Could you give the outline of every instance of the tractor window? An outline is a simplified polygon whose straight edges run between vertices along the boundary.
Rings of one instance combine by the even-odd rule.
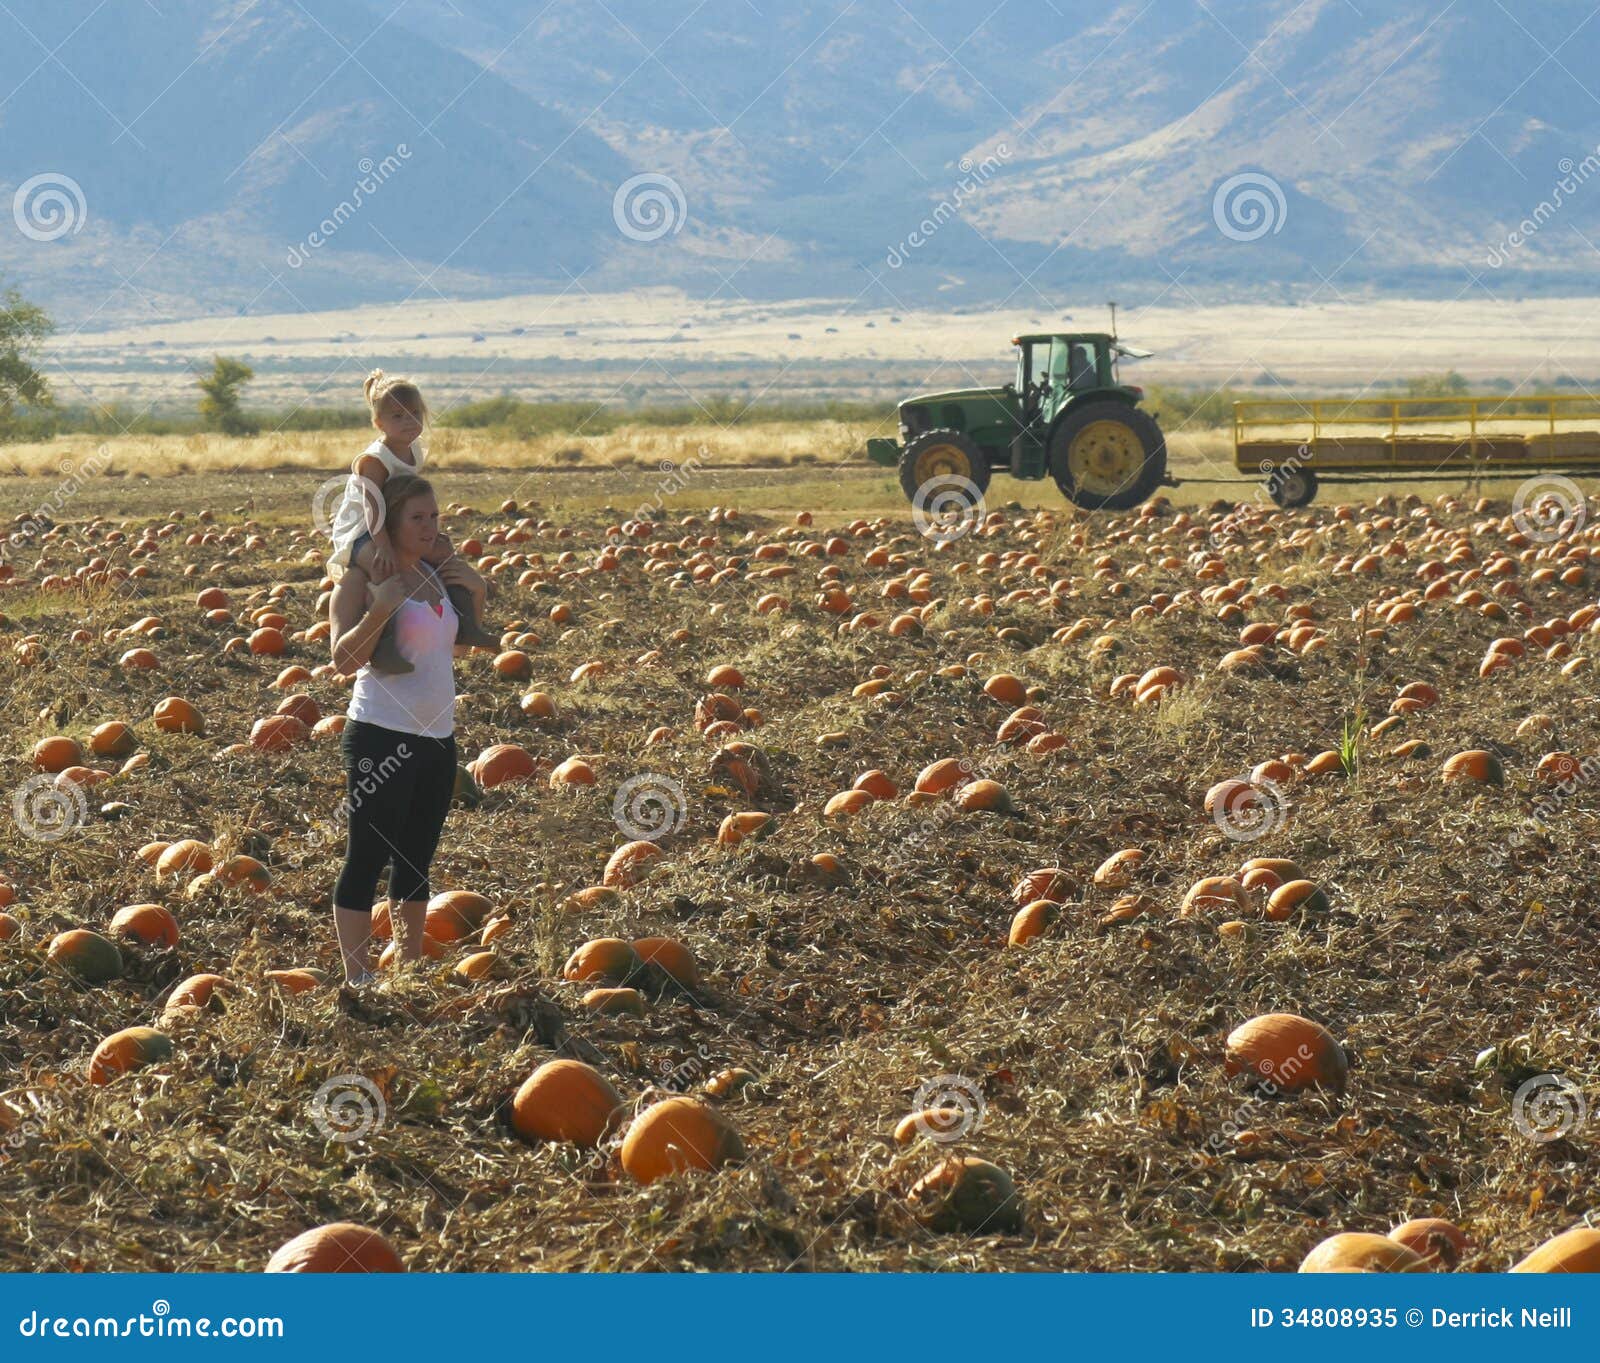
[[[1051,342],[1028,342],[1020,348],[1017,389],[1023,400],[1025,410],[1032,411],[1037,405],[1037,384],[1050,376],[1048,371]]]
[[[1099,381],[1094,348],[1091,344],[1076,343],[1071,346],[1067,384],[1070,389],[1076,390],[1095,387]]]
[[[1050,379],[1052,387],[1059,391],[1067,386],[1067,346],[1061,342],[1052,346],[1050,358]]]

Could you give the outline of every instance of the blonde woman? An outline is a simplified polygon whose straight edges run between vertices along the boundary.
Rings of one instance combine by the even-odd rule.
[[[365,582],[380,583],[394,571],[397,559],[384,511],[385,486],[392,475],[419,475],[426,454],[421,438],[428,422],[428,409],[416,382],[374,369],[365,380],[364,391],[378,437],[353,463],[351,475],[333,520],[334,565],[341,570],[359,572]],[[459,620],[458,645],[498,648],[499,639],[482,629],[472,597],[457,586],[449,587],[449,597]],[[379,672],[406,673],[413,669],[396,646],[392,626],[376,643],[369,665]],[[453,557],[454,548],[448,536],[439,532],[428,550],[427,563],[439,569]]]
[[[341,577],[329,603],[333,666],[356,677],[341,743],[346,773],[347,854],[334,893],[335,924],[348,984],[356,989],[372,981],[371,915],[378,879],[387,866],[392,923],[402,959],[416,960],[422,952],[425,909],[430,896],[429,869],[452,798],[456,776],[453,651],[458,639],[458,618],[453,603],[459,593],[477,609],[483,601],[487,585],[469,565],[454,556],[435,568],[431,552],[438,537],[438,507],[431,485],[420,476],[401,474],[385,481],[384,502],[392,571],[375,585],[358,571]],[[385,675],[371,663],[379,638],[392,632],[407,664],[404,675]]]

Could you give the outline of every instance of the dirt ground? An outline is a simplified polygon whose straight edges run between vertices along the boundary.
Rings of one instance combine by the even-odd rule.
[[[1186,484],[1146,516],[1074,514],[1049,485],[993,485],[987,522],[945,545],[919,536],[890,474],[864,467],[724,469],[709,464],[663,494],[661,469],[555,474],[439,469],[451,536],[481,541],[496,623],[527,638],[528,676],[501,676],[483,652],[457,662],[461,759],[508,741],[534,756],[536,779],[491,790],[449,814],[433,886],[481,892],[511,919],[487,981],[454,973],[476,942],[453,943],[353,1016],[328,985],[290,996],[266,971],[337,965],[328,905],[341,854],[337,742],[315,737],[284,752],[229,751],[293,689],[340,713],[348,688],[326,671],[277,689],[282,669],[328,662],[314,627],[323,570],[307,507],[323,470],[259,473],[0,480],[6,517],[51,506],[52,537],[8,545],[0,601],[0,870],[18,930],[0,945],[0,1263],[13,1270],[255,1270],[292,1234],[341,1218],[380,1228],[411,1270],[1289,1270],[1325,1235],[1444,1215],[1473,1237],[1465,1269],[1499,1269],[1596,1210],[1595,791],[1587,778],[1553,786],[1537,770],[1546,753],[1600,754],[1586,609],[1596,604],[1591,506],[1547,539],[1530,539],[1509,517],[1511,487],[1390,484],[1340,490],[1293,514],[1258,505],[1248,484]],[[508,1124],[511,1093],[557,1053],[593,1062],[635,1110],[740,1066],[754,1078],[713,1102],[743,1137],[741,1164],[639,1186],[618,1168],[615,1141],[594,1150],[521,1141]],[[1229,1032],[1270,1011],[1323,1023],[1349,1062],[1345,1086],[1268,1092],[1223,1064]],[[700,962],[699,986],[643,978],[644,1016],[598,1016],[561,966],[587,938],[678,937]],[[956,1153],[993,1161],[1015,1180],[1021,1216],[933,1230],[910,1195],[917,1178]],[[53,936],[147,901],[168,906],[182,931],[175,948],[122,943],[121,977],[90,985],[46,957]],[[166,1022],[172,1055],[100,1086],[85,1079],[95,1045],[123,1026],[157,1024],[175,982],[207,970],[234,983],[222,1006]],[[1189,887],[1256,857],[1290,858],[1326,899],[1276,920],[1253,890],[1225,914],[1180,910]],[[628,835],[617,796],[639,784],[669,794],[658,869],[608,903],[570,907]],[[128,721],[147,763],[90,757],[109,777],[75,798],[33,770],[36,741]],[[136,850],[185,837],[265,863],[265,889],[158,876]],[[921,768],[948,757],[1005,786],[1012,813],[906,800]],[[1208,788],[1290,755],[1258,825],[1207,814]],[[1041,866],[1064,871],[1050,927],[1026,946],[1007,946],[1018,878]],[[714,666],[737,667],[749,728],[708,742],[694,720]],[[1052,750],[998,740],[1013,704],[984,690],[996,673],[1020,678]],[[955,1142],[891,1136],[913,1108],[945,1103],[964,1113]],[[869,768],[886,772],[901,793],[843,817],[823,807]],[[281,657],[229,645],[270,602],[288,618]],[[1503,784],[1444,782],[1444,759],[1464,749],[1494,754]],[[1184,674],[1164,699],[1137,704],[1115,682],[1164,665]],[[205,734],[160,733],[150,717],[169,694],[199,707]],[[756,745],[766,776],[741,790],[717,755],[729,740]],[[730,847],[715,841],[725,815],[767,811],[769,835]],[[1144,854],[1128,888],[1095,885],[1095,868],[1130,847]],[[1434,686],[1439,701],[1377,729],[1409,683]],[[325,1121],[330,1091],[366,1105],[353,1137]],[[553,788],[546,774],[573,755],[589,761],[596,783]],[[228,592],[232,622],[208,622],[195,597],[211,584]],[[644,508],[655,525],[608,555],[609,531]],[[1224,664],[1253,624],[1269,627],[1258,658]],[[1510,636],[1522,654],[1480,677],[1486,648]],[[558,718],[529,719],[519,697],[552,695]],[[137,644],[155,653],[154,670],[118,663]],[[38,835],[49,809],[66,810],[62,837]],[[1317,775],[1300,759],[1331,751],[1345,760]],[[1131,918],[1109,915],[1122,893],[1145,895]]]

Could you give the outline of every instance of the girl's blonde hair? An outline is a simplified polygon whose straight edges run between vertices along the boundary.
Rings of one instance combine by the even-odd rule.
[[[427,405],[416,382],[408,378],[388,375],[380,368],[374,368],[364,381],[364,391],[371,412],[374,417],[390,402],[397,403],[415,415],[426,426],[429,418]]]

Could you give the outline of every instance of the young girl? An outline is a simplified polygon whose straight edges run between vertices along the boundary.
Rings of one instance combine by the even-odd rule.
[[[345,571],[354,570],[375,583],[392,574],[396,560],[383,513],[385,482],[394,474],[418,475],[426,454],[420,441],[429,415],[419,387],[409,379],[387,376],[380,368],[372,370],[363,385],[375,428],[381,435],[353,463],[351,476],[333,521],[334,565]],[[458,585],[450,587],[449,596],[460,622],[457,644],[498,648],[499,640],[481,627],[471,595]],[[414,669],[396,647],[392,620],[372,652],[370,667],[382,672],[405,673]],[[424,560],[437,568],[453,557],[453,546],[447,535],[438,534]]]

